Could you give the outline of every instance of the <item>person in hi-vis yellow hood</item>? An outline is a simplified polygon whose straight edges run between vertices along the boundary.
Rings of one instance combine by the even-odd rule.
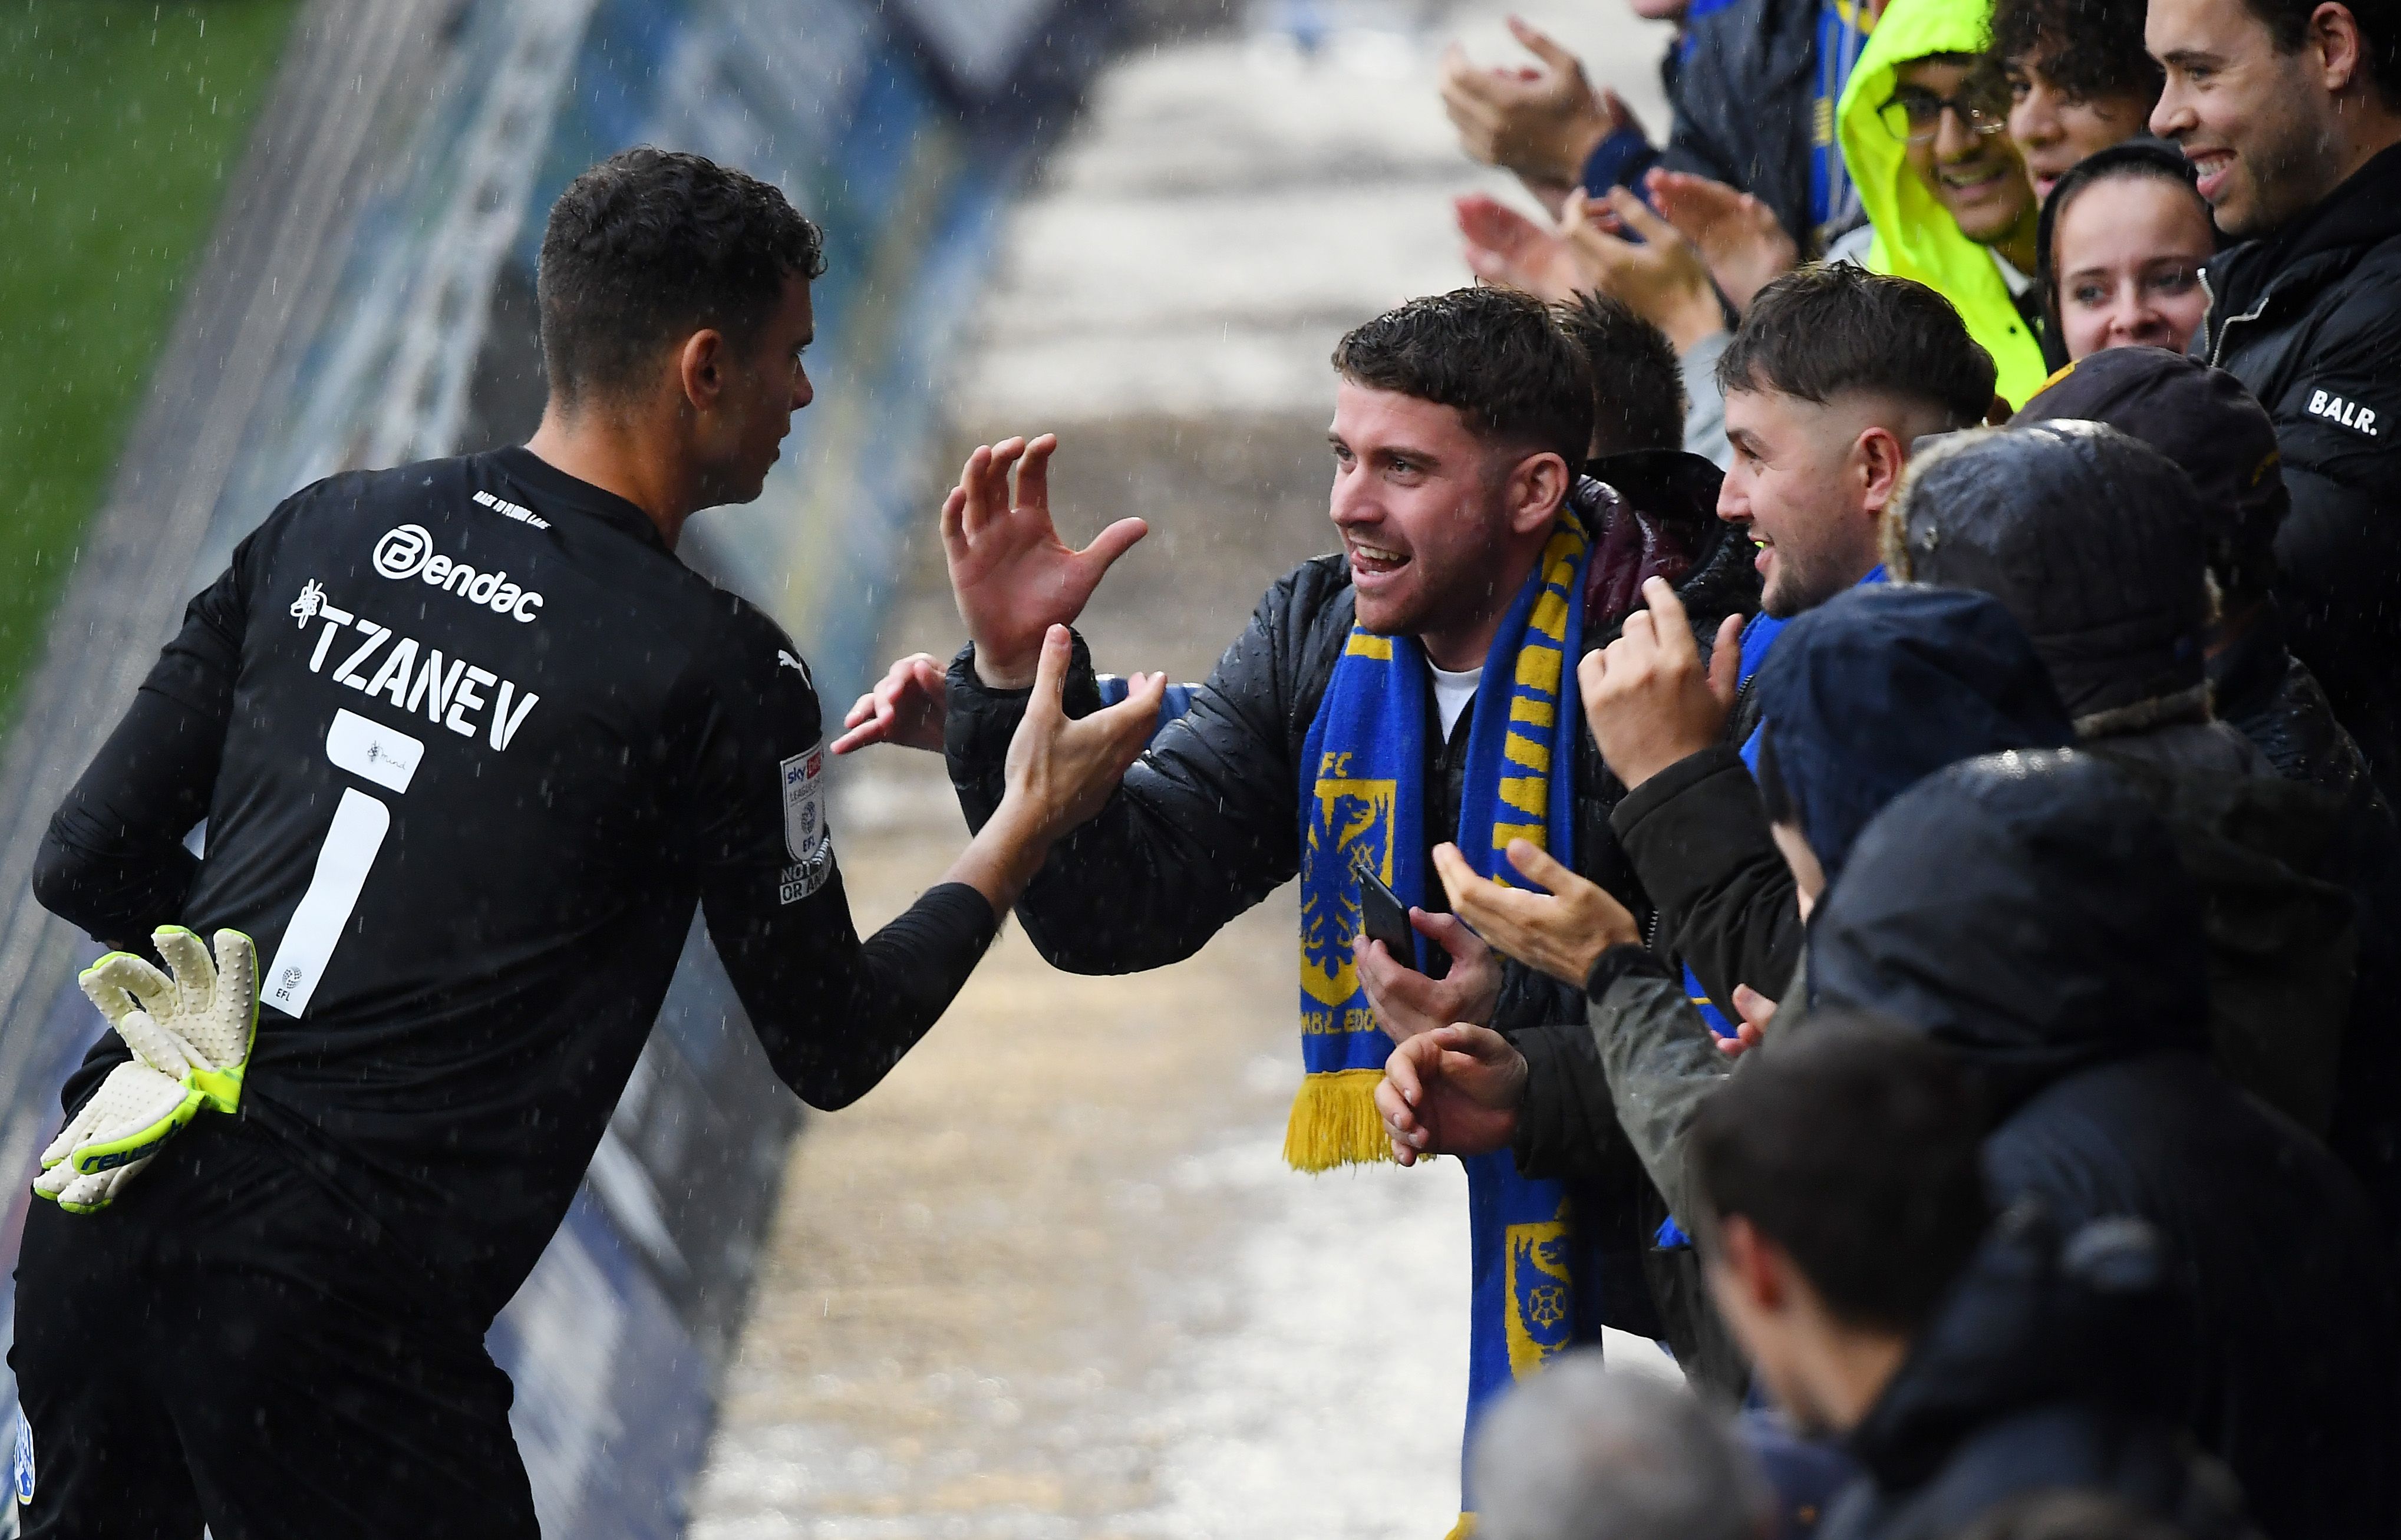
[[[1872,231],[1862,261],[1870,269],[1916,280],[1944,294],[1996,364],[1996,391],[2015,406],[2038,390],[2047,373],[2037,330],[2040,301],[2032,290],[2039,209],[2020,153],[2005,131],[2010,101],[2008,84],[1988,50],[1990,0],[1893,0],[1877,23],[1836,108],[1838,138]]]

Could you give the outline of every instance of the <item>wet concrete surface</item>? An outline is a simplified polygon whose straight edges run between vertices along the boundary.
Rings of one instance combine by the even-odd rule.
[[[1296,1176],[1279,1159],[1284,1114],[1297,1079],[1294,897],[1285,887],[1182,964],[1142,976],[1083,979],[1050,970],[1011,925],[950,1014],[886,1081],[852,1109],[813,1119],[794,1155],[692,1530],[708,1540],[911,1536],[1439,1536],[1455,1517],[1468,1297],[1464,1184],[1455,1162]],[[1118,65],[1014,223],[994,297],[954,395],[959,450],[1014,431],[1059,430],[1058,517],[1074,540],[1132,512],[1155,527],[1104,584],[1083,625],[1103,667],[1201,678],[1274,577],[1331,543],[1324,510],[1330,345],[1341,330],[1397,299],[1464,282],[1447,226],[1449,194],[1496,183],[1459,159],[1432,91],[1432,46],[1459,32],[1498,55],[1496,11],[1474,6],[1411,34],[1415,7],[1346,7],[1352,26],[1308,63],[1273,26],[1160,48]],[[862,932],[899,912],[956,855],[966,831],[936,757],[884,748],[843,763],[836,785],[836,845]],[[1662,43],[1609,5],[1533,7],[1639,103]],[[929,526],[884,632],[885,652],[950,653],[961,639]],[[1655,1348],[1623,1339],[1612,1350],[1637,1367],[1660,1366]]]

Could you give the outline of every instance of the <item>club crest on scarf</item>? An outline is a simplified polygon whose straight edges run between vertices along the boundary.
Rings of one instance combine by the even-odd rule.
[[[1351,949],[1351,940],[1361,932],[1363,909],[1356,880],[1345,885],[1316,885],[1304,888],[1300,919],[1303,1034],[1324,1036],[1376,1028],[1373,1020],[1356,1020],[1352,997],[1360,993]],[[1398,794],[1398,779],[1359,779],[1341,777],[1346,756],[1335,753],[1316,785],[1305,837],[1306,859],[1315,866],[1331,859],[1347,870],[1363,858],[1387,884],[1393,876],[1393,826]]]
[[[1538,1368],[1547,1357],[1564,1349],[1571,1341],[1574,1317],[1565,1202],[1552,1219],[1505,1225],[1502,1244],[1507,1303],[1505,1327],[1510,1374],[1517,1379]]]

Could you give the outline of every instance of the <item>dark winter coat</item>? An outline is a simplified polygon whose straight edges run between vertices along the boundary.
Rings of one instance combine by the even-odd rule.
[[[2395,1240],[2401,1242],[2401,1035],[2388,1030],[2387,1002],[2401,995],[2401,831],[2349,736],[2336,720],[2312,673],[2285,652],[2280,620],[2271,612],[2210,661],[2214,703],[2228,722],[2241,728],[2287,777],[2316,787],[2339,800],[2338,831],[2321,874],[2348,890],[2353,898],[2359,964],[2349,1026],[2344,1037],[2328,1142],[2367,1186]]]
[[[1804,254],[1818,255],[1810,206],[1810,151],[1819,0],[1736,0],[1694,22],[1680,72],[1675,123],[1659,164],[1729,184],[1761,198]]]
[[[2388,1036],[2383,1000],[2354,999],[2359,945],[2353,894],[2330,876],[2344,822],[2341,804],[2330,794],[2283,777],[2241,732],[2211,718],[2202,655],[2208,626],[2206,529],[2195,487],[2176,464],[2144,442],[2096,422],[2059,421],[1958,437],[1921,454],[1886,520],[1886,561],[1898,578],[1978,588],[1998,597],[2031,634],[2088,748],[2119,765],[2169,826],[2204,903],[2210,955],[2209,1027],[2214,1058],[2223,1072],[2323,1136],[2331,1126],[2345,1038]]]
[[[1811,849],[1836,882],[1859,833],[1894,797],[1944,764],[2003,749],[2065,745],[2074,732],[2031,642],[1996,599],[1966,590],[1877,585],[1856,588],[1789,623],[1751,688],[1769,728],[1769,749]],[[1663,940],[1658,956],[1625,946],[1604,955],[1587,983],[1587,1015],[1517,1037],[1530,1068],[1515,1146],[1520,1168],[1537,1176],[1568,1172],[1622,1133],[1675,1210],[1686,1214],[1682,1143],[1694,1111],[1728,1066],[1670,968],[1675,950]],[[1765,818],[1750,777],[1730,749],[1725,751],[1727,801],[1737,780],[1745,803],[1728,810],[1725,832],[1755,827],[1764,842]],[[1758,987],[1799,1016],[1790,971]],[[1789,872],[1771,843],[1763,857],[1785,873],[1783,903],[1795,906]]]
[[[1857,771],[1820,775],[1815,795],[1847,804],[1843,830],[1820,829],[1813,845],[1831,875],[1864,819],[1914,778],[1953,760],[2002,748],[2066,743],[2073,730],[2023,632],[1998,605],[1954,597],[1893,600],[1889,585],[1869,584],[1837,597],[1842,625],[1821,633],[1809,613],[1790,622],[1742,694],[1726,742],[1666,768],[1626,795],[1612,813],[1612,826],[1660,918],[1649,938],[1661,953],[1689,966],[1711,1000],[1729,1001],[1737,983],[1777,998],[1800,958],[1802,929],[1790,873],[1773,841],[1757,791],[1738,751],[1780,689],[1788,722],[1775,730],[1776,754],[1808,781],[1814,757]],[[1829,644],[1804,664],[1790,636],[1806,624]],[[1938,725],[1923,720],[1938,701],[1949,715]]]
[[[1829,884],[1837,881],[1858,835],[1897,796],[1933,772],[1964,758],[2011,749],[2065,747],[2074,742],[2074,728],[2038,650],[2002,602],[1972,589],[1882,584],[1850,589],[1788,624],[1756,675],[1753,686],[1778,779]]]
[[[2185,1423],[2240,1477],[2260,1527],[2278,1537],[2394,1533],[2397,1355],[2390,1271],[2375,1217],[2354,1178],[2311,1137],[2211,1071],[2203,1055],[2207,964],[2200,905],[2167,829],[2116,769],[2080,751],[2000,755],[1951,766],[1897,799],[1862,836],[1810,928],[1810,985],[1816,1008],[1868,1012],[1928,1033],[1976,1076],[2000,1117],[1984,1154],[1996,1203],[2037,1196],[2069,1228],[2115,1215],[2141,1217],[2161,1231],[2200,1346],[2167,1384]]]
[[[2007,1210],[1846,1444],[1864,1472],[1835,1498],[1818,1533],[1821,1540],[1949,1540],[1983,1514],[2032,1492],[2066,1488],[2107,1492],[2136,1512],[2170,1521],[2187,1540],[2234,1540],[2255,1533],[2243,1517],[2240,1492],[2225,1468],[2197,1451],[2166,1389],[2189,1344],[2156,1231],[2137,1221],[2102,1219],[2065,1238],[2038,1202]]]
[[[2352,811],[2345,817],[2390,816],[2363,754],[2338,719],[2314,674],[2290,653],[2282,618],[2271,610],[2206,660],[2213,707],[2218,718],[2244,734],[2283,777],[2326,791]]]
[[[1182,717],[1163,727],[1096,817],[1057,843],[1015,911],[1045,960],[1072,972],[1116,973],[1153,969],[1189,956],[1228,922],[1296,874],[1304,744],[1355,617],[1348,567],[1339,555],[1313,558],[1273,584]],[[1635,592],[1643,574],[1673,581],[1699,633],[1712,636],[1722,617],[1753,609],[1759,585],[1746,542],[1714,516],[1717,470],[1695,457],[1654,451],[1595,461],[1589,469],[1611,479],[1578,493],[1596,550],[1587,573],[1586,651],[1607,644],[1625,616],[1606,611],[1607,595]],[[1708,1357],[1722,1380],[1740,1380],[1725,1348],[1702,1342],[1696,1275],[1643,1277],[1648,1235],[1666,1210],[1621,1140],[1585,1165],[1576,1202],[1606,1232],[1600,1260],[1611,1325],[1660,1337]],[[945,756],[967,821],[979,829],[1000,803],[1006,749],[1024,708],[1025,693],[991,691],[977,680],[968,650],[950,668]],[[1577,868],[1644,914],[1650,908],[1609,831],[1608,815],[1623,790],[1585,735],[1574,766]],[[1495,1027],[1511,1033],[1582,1013],[1577,992],[1514,964],[1506,968]],[[1429,838],[1455,825],[1469,713],[1454,730],[1452,748],[1430,739]],[[1064,696],[1070,715],[1085,715],[1099,704],[1092,670],[1079,638]]]
[[[2388,803],[2401,805],[2401,610],[2392,589],[2401,567],[2401,521],[2393,518],[2394,488],[2401,488],[2401,145],[2372,158],[2321,203],[2270,236],[2233,247],[2206,265],[2212,309],[2192,351],[2242,380],[2274,419],[2293,508],[2277,534],[2277,598],[2290,630],[2290,650],[2311,668],[2375,772]]]

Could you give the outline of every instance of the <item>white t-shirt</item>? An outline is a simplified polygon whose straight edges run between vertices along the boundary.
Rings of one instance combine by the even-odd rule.
[[[1458,720],[1472,701],[1479,683],[1483,668],[1455,672],[1434,667],[1429,664],[1444,742],[1447,742]]]

